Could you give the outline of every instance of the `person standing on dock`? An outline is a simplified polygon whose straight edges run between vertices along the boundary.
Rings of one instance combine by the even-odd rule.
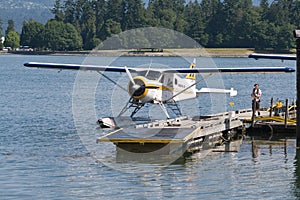
[[[261,89],[260,91],[259,86],[256,82],[256,84],[254,84],[254,87],[251,94],[252,100],[252,109],[255,116],[255,112],[258,111],[258,116],[260,116],[260,98],[262,94]]]

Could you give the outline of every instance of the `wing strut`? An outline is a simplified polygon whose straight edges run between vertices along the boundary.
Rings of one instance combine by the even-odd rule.
[[[105,78],[113,83],[123,90],[127,92],[128,92],[125,88],[110,78],[103,73],[99,71],[96,71],[101,75],[105,77]]]

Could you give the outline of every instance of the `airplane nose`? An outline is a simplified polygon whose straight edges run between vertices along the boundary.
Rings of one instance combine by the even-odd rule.
[[[129,81],[128,90],[129,95],[133,97],[134,98],[140,99],[139,98],[145,93],[146,87],[145,89],[145,84],[143,80],[136,78],[134,80],[135,84],[134,85],[131,81],[130,83]]]
[[[136,84],[132,86],[133,91],[134,91],[138,90],[141,86]]]

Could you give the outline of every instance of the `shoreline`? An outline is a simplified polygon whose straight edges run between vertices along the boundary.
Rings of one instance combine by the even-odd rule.
[[[21,55],[38,55],[61,56],[122,56],[137,57],[141,56],[146,57],[210,57],[219,58],[217,57],[224,58],[247,58],[250,53],[255,53],[254,49],[240,48],[204,48],[200,49],[199,48],[195,49],[164,49],[163,52],[158,52],[140,51],[124,49],[120,50],[103,50],[81,51],[51,51],[53,52],[47,51],[0,51],[0,55],[14,55],[12,54]],[[264,52],[267,53],[269,52]]]

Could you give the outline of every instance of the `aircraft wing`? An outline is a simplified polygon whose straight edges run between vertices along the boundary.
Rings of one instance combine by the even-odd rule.
[[[191,69],[183,68],[177,68],[171,69],[173,68],[163,70],[162,73],[261,73],[288,72],[292,72],[296,71],[292,68],[286,67],[234,67],[232,68],[195,68]]]
[[[59,69],[62,70],[80,70],[97,71],[101,71],[118,72],[126,72],[125,67],[106,66],[88,65],[66,64],[54,63],[50,63],[32,62],[27,62],[29,63],[24,63],[24,66],[28,67],[39,68]],[[129,69],[132,70],[132,68]]]
[[[286,67],[239,67],[237,68],[181,68],[153,68],[149,71],[155,71],[163,73],[181,73],[185,74],[190,73],[268,73],[277,72],[275,73],[282,72],[292,72],[296,71],[292,68]],[[117,72],[125,72],[126,74],[126,67],[110,66],[87,65],[67,64],[51,63],[29,62],[24,64],[24,66],[29,67],[41,68],[45,68],[65,70],[83,70],[96,71]],[[134,68],[130,67],[132,68],[127,68],[131,72],[135,72],[148,71],[148,68]]]
[[[275,54],[259,54],[253,53],[255,54],[251,54],[247,57],[252,58],[253,58],[257,60],[258,59],[272,59],[287,60],[296,60],[296,56],[295,54],[291,55],[287,55]]]

